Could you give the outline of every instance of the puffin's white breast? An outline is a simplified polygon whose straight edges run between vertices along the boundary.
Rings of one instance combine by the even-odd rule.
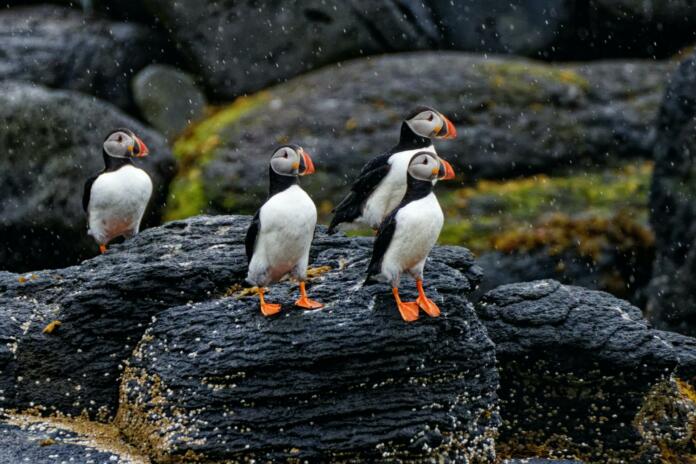
[[[142,218],[152,193],[152,182],[148,174],[143,170],[131,165],[125,165],[117,170],[100,174],[92,185],[88,210],[90,234],[101,243],[105,243],[119,235],[138,230]]]
[[[432,144],[428,147],[394,153],[389,159],[390,168],[386,177],[380,183],[364,204],[362,215],[358,220],[373,228],[377,229],[385,217],[398,206],[406,192],[407,182],[407,172],[409,163],[412,157],[417,153],[424,151],[436,154]]]

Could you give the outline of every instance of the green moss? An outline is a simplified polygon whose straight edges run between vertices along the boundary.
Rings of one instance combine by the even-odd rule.
[[[231,104],[215,111],[208,117],[187,129],[175,142],[173,148],[173,153],[179,163],[179,170],[171,186],[164,216],[165,220],[171,220],[180,219],[198,214],[204,211],[208,202],[203,184],[201,179],[202,169],[214,156],[216,149],[223,143],[221,133],[255,108],[268,101],[270,97],[267,92],[261,92],[249,97],[240,97]]]

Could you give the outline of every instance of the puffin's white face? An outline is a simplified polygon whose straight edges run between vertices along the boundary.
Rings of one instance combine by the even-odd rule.
[[[448,162],[435,156],[429,152],[420,152],[413,156],[409,164],[408,172],[413,178],[424,181],[429,181],[434,182],[438,180],[448,180],[454,178],[454,170]]]
[[[314,173],[314,166],[310,156],[303,148],[295,145],[287,145],[281,147],[276,150],[271,159],[270,164],[274,172],[280,175],[289,176],[307,175]]]
[[[149,152],[145,144],[135,134],[128,130],[124,129],[119,129],[110,134],[104,142],[103,147],[107,155],[117,158],[123,158],[142,157],[146,156]]]
[[[456,137],[456,130],[453,124],[442,114],[434,110],[427,108],[423,108],[405,121],[415,133],[423,137],[432,138],[441,138],[450,139]]]

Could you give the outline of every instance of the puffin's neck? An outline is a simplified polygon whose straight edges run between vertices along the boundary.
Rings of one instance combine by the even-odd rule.
[[[434,186],[432,181],[427,181],[416,179],[409,174],[407,178],[407,190],[401,202],[402,206],[406,204],[423,198],[433,192],[433,188]]]
[[[269,166],[269,198],[274,195],[285,190],[290,187],[294,185],[298,185],[299,181],[297,176],[289,176],[281,175],[277,173]]]
[[[432,143],[431,139],[417,134],[412,130],[408,124],[404,121],[401,127],[400,139],[398,144],[395,148],[395,151],[402,151],[423,148],[429,147]]]
[[[133,165],[132,158],[120,158],[109,156],[103,149],[103,155],[105,166],[105,172],[111,172],[116,170],[120,168],[125,165]]]

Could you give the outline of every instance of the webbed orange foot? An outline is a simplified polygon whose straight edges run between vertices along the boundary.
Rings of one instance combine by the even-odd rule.
[[[422,283],[422,280],[418,279],[417,282],[417,287],[419,296],[416,301],[419,307],[431,317],[437,317],[441,315],[439,307],[431,300],[425,295]]]
[[[323,307],[323,304],[313,300],[309,299],[306,293],[305,282],[300,282],[300,297],[295,303],[296,306],[306,309],[318,309]]]
[[[260,308],[263,315],[267,317],[274,315],[280,312],[281,308],[281,304],[274,304],[265,302],[264,295],[264,289],[261,287],[259,287],[258,292],[260,300]]]
[[[394,287],[393,289],[393,294],[397,304],[397,307],[402,317],[406,321],[411,322],[417,320],[419,316],[419,310],[417,302],[402,302],[399,296],[398,289]]]
[[[99,247],[100,253],[104,254],[107,250],[107,246],[104,244],[100,244]]]

